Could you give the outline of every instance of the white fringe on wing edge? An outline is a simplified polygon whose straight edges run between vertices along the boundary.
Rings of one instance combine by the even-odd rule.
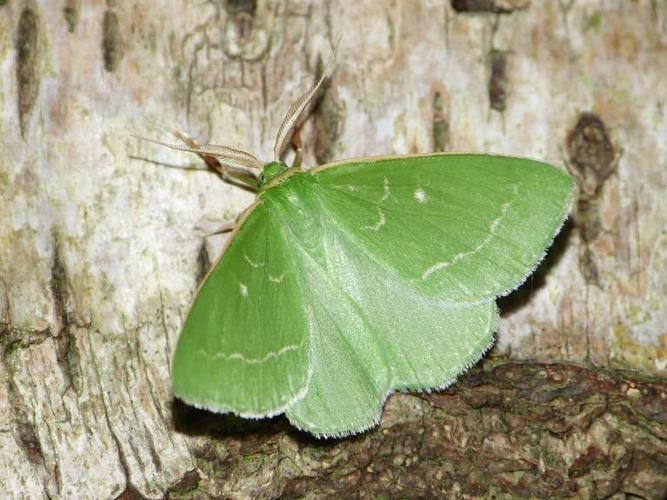
[[[461,370],[456,376],[445,381],[441,384],[431,387],[412,387],[397,389],[392,387],[382,396],[376,409],[376,415],[372,420],[353,429],[348,429],[340,431],[322,432],[318,432],[308,427],[307,423],[298,421],[288,416],[290,423],[295,427],[302,431],[310,433],[319,439],[339,439],[363,433],[379,425],[384,407],[386,401],[388,397],[397,392],[408,393],[429,393],[433,391],[440,391],[452,385],[462,375],[477,363],[491,348],[495,342],[495,332],[499,316],[499,311],[496,304],[493,320],[489,322],[487,334],[490,335],[490,340],[483,346],[481,350],[476,349],[472,351],[470,357],[464,364]]]
[[[496,298],[500,298],[508,295],[520,287],[534,272],[540,264],[541,264],[552,245],[556,237],[560,232],[569,216],[569,209],[576,192],[576,184],[573,184],[573,186],[569,193],[561,210],[560,224],[558,224],[550,239],[545,242],[544,250],[537,257],[534,264],[514,286],[497,295]]]

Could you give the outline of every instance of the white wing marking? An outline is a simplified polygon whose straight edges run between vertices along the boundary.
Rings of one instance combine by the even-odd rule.
[[[231,354],[221,353],[216,353],[212,355],[203,350],[198,351],[199,354],[210,359],[237,359],[249,364],[262,364],[270,359],[275,358],[292,351],[297,350],[303,347],[305,339],[298,344],[287,345],[276,351],[267,352],[264,356],[255,358],[249,357],[239,352],[229,353]]]
[[[244,257],[251,267],[256,268],[260,268],[264,266],[266,264],[263,262],[258,262],[251,260],[247,254],[244,254]]]
[[[269,280],[270,281],[276,283],[281,283],[286,273],[284,271],[282,274],[275,276],[277,275],[271,275],[271,274],[267,272],[267,276]]]
[[[418,189],[414,191],[414,197],[416,201],[420,203],[424,203],[428,200],[428,196],[425,191],[421,188],[418,188]]]
[[[497,218],[493,220],[489,228],[489,232],[481,242],[474,249],[458,253],[451,260],[438,262],[429,267],[422,273],[421,278],[422,280],[426,280],[433,274],[441,270],[446,268],[464,258],[468,257],[477,253],[490,243],[493,238],[498,227],[502,220],[506,215],[512,203],[511,201],[504,203],[501,207],[501,213]],[[516,193],[516,185],[514,190]]]
[[[378,212],[379,218],[377,222],[372,225],[363,226],[362,229],[367,229],[373,231],[378,231],[386,222],[386,218],[383,211],[382,210],[378,208]]]
[[[383,190],[383,195],[379,201],[380,204],[390,197],[390,192],[389,181],[387,177],[384,177]]]

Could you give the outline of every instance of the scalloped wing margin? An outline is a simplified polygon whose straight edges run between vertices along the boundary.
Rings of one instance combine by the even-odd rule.
[[[429,390],[446,386],[481,357],[492,344],[497,316],[495,298],[518,286],[537,265],[564,220],[573,190],[573,180],[553,167],[534,161],[481,155],[445,155],[336,164],[336,168],[315,170],[312,191],[299,193],[300,200],[310,197],[308,213],[317,218],[321,231],[319,254],[304,249],[302,287],[310,290],[312,299],[307,313],[313,325],[312,352],[315,371],[305,396],[286,411],[292,424],[321,437],[338,437],[366,430],[378,422],[386,395],[396,390]]]
[[[311,327],[311,350],[313,374],[304,397],[286,410],[287,417],[297,427],[321,437],[339,437],[365,430],[377,424],[386,396],[396,390],[428,390],[446,386],[478,359],[492,344],[498,309],[493,300],[470,303],[451,303],[425,294],[366,251],[353,234],[339,224],[339,213],[310,186],[311,178],[304,176],[300,181],[278,188],[269,195],[274,200],[280,199],[286,213],[292,207],[294,214],[289,223],[293,239],[290,246],[298,251],[300,289],[309,291],[305,314]]]

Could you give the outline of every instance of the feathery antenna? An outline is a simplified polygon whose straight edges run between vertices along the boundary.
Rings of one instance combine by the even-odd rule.
[[[285,149],[289,141],[289,137],[297,122],[304,111],[311,102],[325,79],[329,68],[335,58],[342,36],[342,34],[338,40],[321,76],[314,87],[297,99],[288,110],[280,126],[276,137],[274,149],[274,160],[279,161],[281,156]]]
[[[176,134],[179,138],[188,144],[181,145],[163,142],[135,135],[132,135],[139,139],[167,147],[173,150],[196,153],[202,155],[208,155],[217,157],[223,162],[237,167],[259,169],[263,167],[263,163],[250,153],[237,149],[226,146],[220,145],[205,144],[201,145],[193,145],[190,139],[181,135],[183,134]]]

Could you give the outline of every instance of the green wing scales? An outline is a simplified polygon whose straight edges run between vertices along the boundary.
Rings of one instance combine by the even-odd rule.
[[[530,160],[498,156],[466,154],[446,154],[346,162],[317,169],[313,176],[321,188],[319,192],[343,230],[350,232],[369,255],[395,270],[408,282],[426,294],[453,302],[491,300],[512,290],[526,278],[541,259],[566,216],[574,186],[572,179],[561,171],[546,164]]]
[[[365,430],[378,422],[385,396],[394,390],[442,388],[479,359],[492,343],[497,314],[495,298],[518,286],[538,263],[564,219],[573,190],[573,180],[553,167],[529,160],[483,155],[431,155],[385,159],[353,160],[295,174],[263,192],[257,206],[244,221],[231,244],[202,287],[184,327],[173,364],[174,392],[187,402],[218,411],[229,411],[248,416],[265,416],[284,411],[293,424],[318,436],[340,436]]]
[[[281,242],[285,240],[284,227],[264,204],[258,203],[231,237],[229,246],[202,285],[185,322],[176,350],[172,366],[172,383],[174,394],[189,404],[218,412],[231,412],[248,417],[263,417],[281,413],[304,394],[309,376],[308,354],[310,341],[303,294],[297,274],[298,265]]]
[[[538,262],[565,217],[573,186],[568,176],[547,165],[529,161],[477,155],[440,155],[338,164],[298,177],[270,194],[290,191],[307,218],[290,218],[294,244],[318,234],[318,244],[302,251],[300,279],[310,295],[308,313],[314,326],[311,352],[314,371],[305,396],[285,412],[295,426],[321,436],[339,436],[362,431],[377,423],[385,397],[394,390],[443,388],[481,357],[492,343],[497,317],[495,297],[519,285]],[[439,261],[452,263],[438,268]]]

